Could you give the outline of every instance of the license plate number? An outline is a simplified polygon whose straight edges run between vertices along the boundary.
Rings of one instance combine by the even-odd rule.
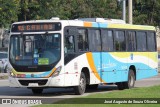
[[[38,83],[29,83],[28,87],[29,86],[36,87],[38,86]]]

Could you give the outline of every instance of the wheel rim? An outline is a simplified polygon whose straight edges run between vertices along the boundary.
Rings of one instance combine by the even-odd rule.
[[[131,88],[134,84],[134,77],[132,76],[130,76],[129,81],[129,85]]]
[[[85,89],[85,82],[84,78],[81,78],[80,81],[80,89],[83,90]]]

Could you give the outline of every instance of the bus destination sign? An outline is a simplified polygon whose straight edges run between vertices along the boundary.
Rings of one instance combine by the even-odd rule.
[[[48,31],[56,31],[61,30],[61,24],[59,23],[26,23],[28,24],[24,23],[26,24],[13,24],[11,30],[13,32],[33,32]]]

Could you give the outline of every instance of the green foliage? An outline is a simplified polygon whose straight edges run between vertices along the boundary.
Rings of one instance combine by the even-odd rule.
[[[160,0],[136,0],[135,4],[134,2],[134,7],[133,14],[134,22],[137,24],[152,25],[156,26],[160,26],[160,15],[159,17],[160,11],[159,12],[160,8]]]
[[[122,16],[122,2],[120,3],[116,0],[0,0],[0,14],[1,12],[0,19],[0,27],[7,27],[13,22],[17,21],[32,20],[45,19],[49,19],[52,17],[59,17],[62,19],[74,19],[78,18],[97,17],[112,18],[116,19],[120,19]],[[160,26],[160,0],[133,0],[133,23],[136,24],[145,24],[151,25]]]
[[[19,21],[18,20],[17,14],[19,14],[19,0],[0,0],[0,14],[1,12],[0,17],[0,28],[3,27],[8,27],[8,23],[9,24],[15,21]]]

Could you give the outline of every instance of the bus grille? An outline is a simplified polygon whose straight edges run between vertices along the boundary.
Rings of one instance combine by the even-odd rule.
[[[26,86],[28,86],[29,83],[38,83],[38,85],[45,85],[46,84],[48,80],[46,79],[42,79],[44,80],[19,80],[20,84]]]

